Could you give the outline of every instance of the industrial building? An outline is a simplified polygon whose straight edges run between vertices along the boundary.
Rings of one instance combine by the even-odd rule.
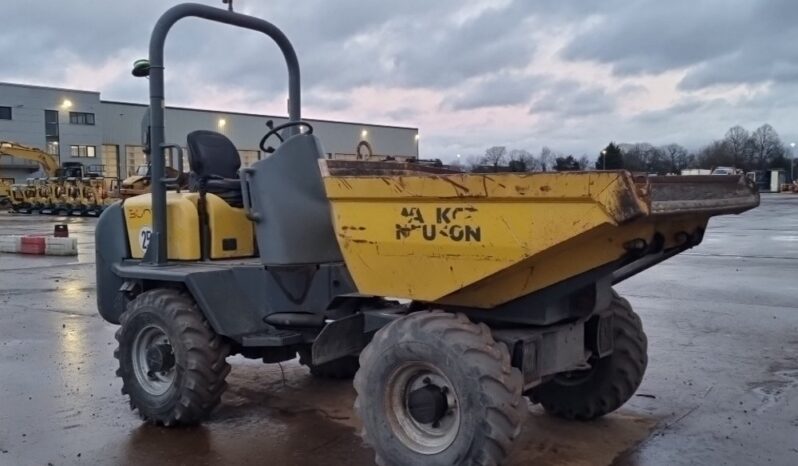
[[[124,178],[134,173],[137,167],[146,163],[142,142],[142,119],[147,109],[147,105],[103,100],[99,92],[47,87],[10,83],[0,83],[0,140],[11,141],[38,148],[58,156],[61,162],[80,162],[111,177]],[[314,134],[318,135],[329,158],[354,158],[358,156],[391,156],[399,160],[418,157],[418,132],[417,128],[322,120],[306,119],[314,127]],[[187,134],[194,130],[207,129],[220,132],[228,136],[239,150],[243,166],[248,166],[262,156],[257,144],[267,131],[266,122],[273,119],[275,126],[287,121],[286,117],[175,107],[166,107],[167,141],[177,143],[185,147]],[[0,177],[14,177],[18,183],[28,177],[36,176],[39,169],[35,163],[0,155]]]

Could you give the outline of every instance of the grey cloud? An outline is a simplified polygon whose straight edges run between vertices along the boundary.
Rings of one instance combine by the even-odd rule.
[[[798,50],[795,46],[794,42],[778,41],[770,37],[760,37],[740,46],[739,50],[703,62],[692,68],[679,84],[680,88],[686,90],[695,90],[719,84],[756,83],[771,81],[776,82],[798,82]],[[794,37],[798,38],[798,27],[794,27]]]
[[[585,87],[574,81],[562,81],[548,87],[542,94],[534,100],[530,109],[530,113],[537,113],[550,114],[565,118],[576,117],[584,117],[593,115],[610,113],[615,109],[616,103],[615,98],[608,94],[604,89],[596,87]]]
[[[639,121],[644,121],[650,123],[658,123],[667,121],[677,116],[691,113],[700,109],[706,105],[703,101],[691,99],[678,103],[664,109],[640,112],[636,117]]]
[[[696,89],[719,83],[760,82],[770,80],[795,80],[798,56],[793,43],[798,35],[798,2],[783,0],[755,2],[716,0],[706,0],[699,2],[680,0],[666,2],[649,0],[631,3],[619,8],[601,10],[602,21],[577,35],[564,50],[563,57],[573,60],[589,60],[612,65],[615,73],[623,75],[646,73],[658,73],[669,70],[692,67],[682,84],[685,89]]]
[[[434,2],[414,0],[381,4],[377,7],[355,0],[329,2],[314,0],[302,2],[275,2],[268,5],[246,3],[252,13],[270,20],[282,28],[295,44],[302,67],[304,88],[322,87],[334,90],[349,89],[356,86],[373,85],[406,87],[447,88],[476,76],[526,66],[534,49],[524,22],[530,17],[530,7],[523,2],[515,2],[504,8],[490,9],[462,24],[455,24],[450,17],[462,4],[453,0]],[[206,81],[217,81],[233,87],[247,87],[264,96],[285,90],[285,69],[277,49],[259,38],[216,26],[199,27],[195,24],[180,24],[170,38],[167,54],[170,69],[199,76]]]
[[[612,64],[618,74],[630,74],[646,72],[660,72],[689,65],[723,52],[728,49],[729,37],[744,26],[746,21],[746,14],[734,14],[734,8],[728,8],[728,2],[720,0],[709,0],[699,3],[691,1],[671,1],[665,2],[650,0],[629,3],[622,8],[601,11],[602,21],[577,35],[565,49],[563,54],[566,59],[590,60]]]
[[[409,123],[418,113],[417,109],[410,107],[404,106],[397,108],[388,110],[384,114],[389,120],[396,122],[404,122],[408,124],[413,124]]]
[[[489,143],[543,145],[574,153],[591,152],[611,139],[702,144],[737,123],[769,121],[783,134],[794,121],[798,83],[798,48],[793,46],[798,33],[798,2],[792,0],[744,1],[740,0],[638,1],[516,0],[501,4],[458,0],[379,2],[360,0],[272,0],[236,0],[236,9],[265,18],[282,28],[295,44],[301,64],[305,102],[317,110],[347,111],[347,96],[360,85],[389,89],[416,88],[436,91],[443,97],[442,111],[472,112],[489,106],[478,136],[465,129],[437,135],[425,129],[423,151],[456,150],[464,154]],[[0,34],[0,53],[4,58],[0,79],[55,85],[68,82],[64,69],[73,61],[91,70],[118,59],[123,78],[102,87],[103,98],[146,102],[146,81],[129,77],[128,69],[133,59],[146,56],[149,34],[156,19],[168,6],[161,0],[41,0],[3,4],[4,27]],[[240,102],[280,101],[286,94],[286,71],[278,50],[263,37],[196,20],[187,20],[175,26],[167,45],[167,102],[173,105],[203,105],[205,88],[239,97]],[[535,70],[537,76],[523,77],[536,51],[535,32],[555,33],[567,44],[560,55],[569,60],[587,60],[610,65],[618,75],[631,75],[630,82],[613,93],[599,86],[554,80],[546,69]],[[636,74],[653,74],[683,68],[687,73],[680,85],[681,101],[670,108],[623,118],[615,111],[617,98],[638,98],[645,104],[647,91],[634,82]],[[766,90],[743,100],[708,102],[689,92],[718,84],[742,83],[767,83]],[[516,130],[507,125],[500,107],[522,104],[541,115],[534,126]],[[361,117],[413,125],[433,119],[408,106]],[[460,24],[452,19],[473,6],[491,6]],[[249,107],[242,111],[276,111]],[[207,0],[207,4],[222,6],[218,0]]]
[[[470,110],[484,107],[522,105],[528,103],[536,88],[544,79],[539,77],[520,75],[509,75],[505,73],[499,73],[466,85],[462,90],[451,94],[443,101],[443,108],[457,110]]]
[[[327,110],[337,111],[347,109],[351,104],[350,99],[342,96],[330,96],[327,92],[321,91],[306,93],[304,97],[304,104]]]
[[[649,94],[648,89],[644,86],[637,84],[628,83],[620,87],[617,92],[618,95],[626,97],[634,95],[640,95]]]

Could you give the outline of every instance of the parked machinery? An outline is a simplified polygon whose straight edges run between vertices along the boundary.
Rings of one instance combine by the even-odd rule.
[[[52,177],[48,178],[34,178],[28,179],[26,184],[9,185],[8,196],[12,212],[28,214],[32,213],[82,216],[80,215],[99,216],[102,211],[118,199],[118,178],[88,177],[80,178],[76,177]]]
[[[59,166],[57,157],[36,148],[9,141],[0,141],[0,156],[7,156],[37,162],[42,170],[47,176],[43,178],[28,179],[26,184],[14,187],[14,178],[0,178],[0,205],[6,203],[10,205],[12,212],[72,215],[97,215],[118,196],[118,180],[103,177],[95,167],[87,167],[79,162],[65,162]]]
[[[760,199],[743,176],[635,177],[625,171],[512,174],[445,173],[434,166],[328,160],[311,124],[302,120],[298,61],[291,43],[277,27],[257,18],[199,4],[182,4],[169,9],[157,22],[150,41],[150,119],[152,130],[152,191],[111,205],[100,217],[95,232],[97,303],[102,318],[119,325],[115,355],[123,392],[144,420],[168,426],[201,423],[221,401],[230,367],[225,359],[233,353],[274,363],[300,357],[314,375],[355,376],[356,410],[363,423],[364,437],[382,465],[497,465],[503,462],[522,429],[528,397],[552,414],[567,419],[593,419],[614,411],[633,396],[647,367],[647,342],[641,319],[611,286],[700,243],[711,216],[744,212],[758,205]],[[259,144],[268,156],[243,170],[236,147],[222,133],[200,130],[188,134],[189,164],[195,184],[189,192],[167,191],[163,152],[183,145],[164,141],[164,43],[171,26],[185,17],[198,17],[262,32],[277,43],[288,65],[289,123],[269,129]],[[267,145],[270,138],[280,139],[277,148]],[[407,299],[403,306],[387,296]]]
[[[15,183],[15,179],[11,177],[0,177],[0,208],[11,207],[11,186]]]
[[[98,216],[107,204],[106,200],[108,197],[108,189],[106,186],[106,179],[102,178],[84,178],[81,180],[82,188],[82,196],[84,209],[81,213],[85,215]]]
[[[11,186],[10,192],[11,212],[29,214],[34,211],[36,200],[36,188],[32,183],[30,179],[26,184],[15,184]]]
[[[41,210],[50,205],[51,201],[52,191],[52,187],[48,182],[48,178],[37,178],[33,181],[36,188],[36,197],[35,210],[41,212]]]

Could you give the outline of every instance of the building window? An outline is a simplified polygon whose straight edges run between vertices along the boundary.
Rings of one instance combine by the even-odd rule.
[[[57,139],[59,135],[59,120],[58,111],[54,110],[45,110],[45,136],[50,137]]]
[[[59,155],[59,143],[57,139],[53,140],[52,141],[50,137],[47,137],[46,146],[46,152],[49,154],[57,156]]]
[[[0,120],[11,120],[12,118],[12,111],[11,107],[0,106]]]
[[[95,117],[93,113],[77,112],[70,112],[70,124],[85,125],[95,125]]]
[[[79,145],[70,145],[70,157],[90,157],[92,158],[96,156],[96,150],[95,146]]]

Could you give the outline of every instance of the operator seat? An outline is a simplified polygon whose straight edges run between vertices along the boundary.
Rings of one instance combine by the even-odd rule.
[[[191,173],[190,190],[215,194],[221,198],[233,207],[242,207],[241,184],[238,173],[241,163],[238,151],[234,145],[225,135],[210,130],[198,130],[188,134],[187,139],[189,153],[188,158]]]

